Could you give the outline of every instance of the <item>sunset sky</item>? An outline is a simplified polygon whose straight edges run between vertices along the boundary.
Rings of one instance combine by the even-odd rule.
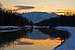
[[[22,6],[34,6],[35,7],[35,9],[30,10],[30,11],[46,11],[46,12],[49,12],[49,11],[54,11],[54,9],[60,9],[60,8],[75,8],[75,0],[0,0],[0,1],[3,4],[4,7],[6,7],[6,8],[16,8],[13,6],[22,5]],[[25,11],[23,10],[23,11]],[[53,10],[52,9],[53,9]],[[29,10],[28,11],[29,11]]]

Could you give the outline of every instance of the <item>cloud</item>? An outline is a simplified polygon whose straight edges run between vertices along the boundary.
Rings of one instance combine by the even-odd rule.
[[[26,9],[32,9],[36,7],[30,6],[13,6],[17,8],[17,10]]]

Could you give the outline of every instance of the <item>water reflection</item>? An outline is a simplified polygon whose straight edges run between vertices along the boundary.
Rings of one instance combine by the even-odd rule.
[[[46,39],[50,38],[51,39],[55,39],[59,37],[61,40],[66,40],[69,36],[70,35],[69,32],[63,30],[59,30],[55,29],[55,26],[58,26],[64,24],[66,26],[68,25],[71,26],[73,25],[70,25],[75,23],[70,23],[72,22],[66,24],[66,22],[64,20],[65,17],[63,17],[63,20],[61,16],[61,18],[62,20],[63,22],[60,22],[61,20],[59,20],[60,18],[57,14],[51,14],[47,13],[43,12],[45,13],[40,12],[36,13],[37,12],[32,13],[28,13],[28,15],[21,16],[6,12],[1,11],[0,14],[1,14],[0,17],[1,21],[0,19],[0,27],[1,25],[0,30],[0,43],[1,47],[4,45],[9,43],[10,42],[14,41],[19,38],[31,38],[33,40],[42,39]],[[70,18],[71,19],[73,19],[69,17],[68,20],[66,16],[66,18],[68,22]],[[62,44],[60,41],[60,46]],[[26,17],[30,16],[29,17],[29,18]],[[47,15],[47,19],[46,17]],[[15,27],[12,27],[13,26]]]

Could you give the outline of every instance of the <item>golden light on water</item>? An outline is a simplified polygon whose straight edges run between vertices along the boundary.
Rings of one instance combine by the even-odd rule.
[[[60,38],[52,39],[49,38],[45,40],[36,40],[25,38],[19,38],[21,39],[16,39],[17,42],[31,42],[35,45],[39,45],[49,47],[54,48],[61,44],[63,41],[62,39],[62,42]]]

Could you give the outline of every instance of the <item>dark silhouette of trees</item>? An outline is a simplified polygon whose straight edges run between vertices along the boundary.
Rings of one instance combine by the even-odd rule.
[[[75,15],[71,16],[67,16],[61,15],[59,17],[51,18],[40,22],[35,24],[35,25],[42,25],[40,26],[45,25],[47,26],[48,24],[52,29],[52,27],[63,26],[75,27],[75,21],[74,23],[75,19]],[[41,23],[42,23],[43,24],[41,24]]]
[[[24,26],[28,24],[31,24],[31,21],[29,21],[25,18],[21,18],[23,17],[17,15],[13,13],[11,12],[13,11],[5,11],[1,9],[0,10],[0,27],[1,25],[4,26],[10,26],[8,25],[13,26]]]
[[[22,26],[22,27],[26,25],[32,25],[32,22],[30,21],[27,20],[29,19],[23,18],[22,17],[17,15],[14,13],[11,12],[13,11],[8,11],[4,9],[0,8],[0,26],[20,26],[18,27]],[[4,47],[3,46],[8,44],[16,40],[16,39],[21,37],[22,36],[26,35],[26,32],[28,31],[22,30],[17,30],[19,31],[16,31],[12,32],[14,31],[10,32],[0,32],[0,47]],[[1,30],[0,29],[0,31],[1,31]]]

